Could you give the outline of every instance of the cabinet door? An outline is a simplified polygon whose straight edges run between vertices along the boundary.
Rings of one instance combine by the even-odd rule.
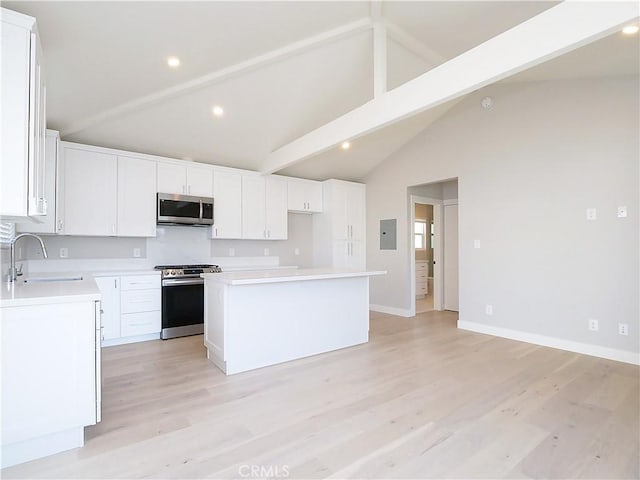
[[[213,197],[213,171],[210,169],[199,167],[187,167],[187,194],[189,195],[205,197]]]
[[[265,181],[264,177],[255,175],[243,175],[242,180],[242,238],[247,239],[266,239],[265,218]]]
[[[120,317],[121,313],[120,308],[121,303],[120,296],[120,277],[94,277],[101,294],[101,316],[102,340],[107,340],[121,337],[121,321]]]
[[[156,162],[130,157],[118,157],[118,179],[117,184],[118,196],[117,235],[129,237],[155,237],[156,233]]]
[[[46,121],[45,112],[46,90],[42,65],[42,54],[35,33],[31,33],[32,68],[33,76],[31,84],[30,102],[34,102],[30,109],[30,140],[29,181],[28,216],[45,216],[47,211],[47,200],[45,196],[45,168],[46,164],[45,149],[45,129]]]
[[[363,242],[357,241],[351,241],[349,249],[349,260],[348,264],[349,268],[360,269],[364,269],[366,261],[366,254]]]
[[[349,239],[358,241],[363,240],[364,236],[365,216],[365,190],[363,186],[357,185],[350,185],[346,191],[346,212],[347,210],[346,220],[349,232]]]
[[[350,268],[350,242],[343,240],[337,240],[333,242],[332,262],[331,266],[337,268]]]
[[[64,183],[65,187],[64,196],[65,225],[64,234],[71,235],[113,236],[116,232],[117,208],[117,157],[113,155],[67,147],[64,153],[65,157],[64,166]]]
[[[287,180],[288,194],[288,210],[296,212],[304,212],[307,210],[307,206],[306,183],[298,179],[291,178]]]
[[[159,162],[157,166],[157,192],[161,193],[180,194],[186,194],[186,169],[184,166],[167,163],[161,163]]]
[[[307,202],[308,210],[314,213],[321,213],[323,210],[323,196],[322,183],[313,181],[315,182],[309,182],[307,186]]]
[[[214,223],[212,227],[212,238],[217,238],[238,239],[242,238],[242,175],[237,172],[217,170],[214,173],[213,184],[214,188],[213,192],[214,202]]]
[[[267,239],[287,239],[287,184],[286,179],[280,177],[270,176],[265,178],[265,204],[266,208],[265,217],[266,235]]]
[[[346,183],[335,181],[330,186],[330,212],[333,238],[337,240],[347,240],[351,238],[351,230],[349,227],[347,210],[348,194],[348,186]]]
[[[0,145],[0,216],[27,216],[27,191],[29,124],[30,44],[30,31],[7,22],[2,22],[1,37],[1,88],[2,108],[0,109],[2,138]]]

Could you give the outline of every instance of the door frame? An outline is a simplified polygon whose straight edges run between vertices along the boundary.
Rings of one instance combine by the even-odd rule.
[[[433,206],[434,222],[434,287],[433,291],[434,299],[434,310],[443,311],[443,296],[444,292],[443,285],[443,251],[442,218],[443,200],[429,197],[424,197],[416,195],[410,195],[410,213],[409,232],[408,236],[409,240],[410,290],[411,299],[410,304],[410,317],[416,316],[415,265],[416,267],[415,254],[415,237],[414,233],[415,215],[415,204],[425,204]]]

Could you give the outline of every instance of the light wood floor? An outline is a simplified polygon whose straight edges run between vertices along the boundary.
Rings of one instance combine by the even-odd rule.
[[[2,478],[253,478],[262,477],[325,478],[639,478],[639,371],[638,367],[455,329],[456,313],[431,312],[409,319],[372,313],[371,340],[368,344],[238,375],[226,377],[206,360],[201,336],[115,347],[104,350],[103,423],[88,429],[86,447],[3,470]]]

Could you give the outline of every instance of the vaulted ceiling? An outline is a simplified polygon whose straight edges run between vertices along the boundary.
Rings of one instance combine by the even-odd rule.
[[[48,2],[3,2],[3,6],[36,17],[44,51],[47,81],[48,127],[60,130],[65,140],[243,168],[260,170],[267,156],[281,146],[372,100],[374,71],[372,11],[378,6],[363,2]],[[382,3],[381,14],[387,29],[387,86],[394,88],[557,4],[550,2],[397,2]],[[282,173],[317,179],[333,177],[359,179],[450,108],[454,100],[357,139],[348,151],[334,149],[286,169]],[[506,81],[523,81],[590,76],[638,74],[638,40],[614,35],[519,74]],[[181,59],[180,68],[169,68],[165,60],[173,54]],[[212,105],[222,105],[226,113],[220,119],[211,114]]]

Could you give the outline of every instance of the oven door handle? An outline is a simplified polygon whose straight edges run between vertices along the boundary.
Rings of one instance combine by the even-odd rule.
[[[194,278],[190,279],[168,279],[162,280],[162,286],[169,286],[190,285],[195,285],[204,284],[204,279],[200,278]]]

